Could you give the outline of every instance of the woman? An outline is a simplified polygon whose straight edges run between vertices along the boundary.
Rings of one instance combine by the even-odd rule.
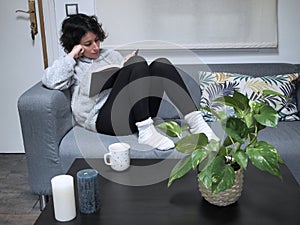
[[[42,81],[47,88],[63,90],[71,87],[72,93],[72,100],[71,105],[75,121],[81,126],[87,129],[97,132],[112,135],[127,135],[138,131],[138,142],[142,144],[146,144],[161,150],[167,150],[174,147],[173,141],[167,137],[159,133],[154,126],[152,118],[156,116],[164,91],[185,117],[192,133],[197,133],[204,132],[210,138],[218,139],[210,128],[204,121],[199,111],[196,110],[196,107],[183,81],[174,66],[166,59],[160,59],[156,60],[149,65],[142,57],[131,54],[123,58],[119,52],[101,48],[100,43],[104,41],[106,35],[96,17],[83,14],[78,14],[65,19],[62,24],[62,34],[60,38],[60,42],[67,54],[54,62],[52,66],[48,67],[45,71]],[[97,96],[88,97],[89,79],[92,70],[105,66],[111,64],[122,64],[124,65],[104,86]]]

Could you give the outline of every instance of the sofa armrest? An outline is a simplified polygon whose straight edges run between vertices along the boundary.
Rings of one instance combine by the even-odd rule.
[[[39,82],[21,95],[18,101],[18,107],[24,146],[28,167],[30,185],[32,192],[40,195],[51,194],[50,185],[50,181],[53,176],[62,173],[60,164],[59,151],[59,144],[64,136],[72,127],[72,116],[70,102],[71,95],[69,90],[64,91],[54,90],[50,90],[44,87],[41,82]]]

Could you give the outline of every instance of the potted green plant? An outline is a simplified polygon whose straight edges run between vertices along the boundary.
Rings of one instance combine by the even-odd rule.
[[[282,179],[279,166],[284,162],[274,146],[262,140],[258,140],[258,133],[266,127],[276,127],[278,123],[278,113],[270,106],[266,104],[250,100],[244,95],[234,90],[233,96],[226,96],[213,100],[223,105],[231,107],[235,110],[235,115],[227,117],[225,112],[219,112],[206,108],[202,109],[213,113],[221,124],[226,135],[222,140],[218,141],[212,140],[210,142],[204,133],[183,135],[184,131],[188,129],[187,125],[182,127],[177,123],[172,121],[163,123],[158,126],[163,132],[172,137],[178,137],[179,139],[175,144],[175,148],[180,152],[186,154],[174,167],[171,172],[168,183],[168,187],[177,179],[182,177],[191,170],[197,170],[197,177],[199,181],[200,190],[206,188],[206,193],[202,193],[204,198],[213,204],[220,205],[227,205],[233,203],[239,198],[241,190],[239,191],[233,190],[234,193],[238,192],[237,196],[233,197],[229,200],[223,199],[222,194],[231,195],[231,193],[226,193],[236,186],[241,189],[243,177],[243,171],[246,170],[249,160],[256,167],[261,170],[276,176]],[[278,95],[278,93],[271,91],[265,91],[264,94],[273,94]],[[239,176],[240,181],[235,177]]]

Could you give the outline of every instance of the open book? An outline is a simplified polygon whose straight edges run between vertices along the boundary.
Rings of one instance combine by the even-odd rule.
[[[123,65],[113,64],[112,65],[108,65],[100,68],[96,70],[91,73],[90,88],[89,93],[89,97],[91,97],[99,93],[104,87],[104,86],[109,79],[114,79],[114,75],[118,75],[116,73],[122,66]]]

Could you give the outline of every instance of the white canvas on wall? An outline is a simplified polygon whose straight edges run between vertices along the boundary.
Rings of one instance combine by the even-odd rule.
[[[247,48],[276,48],[278,44],[277,35],[277,0],[187,0],[125,0],[121,1],[117,0],[95,0],[96,13],[109,35],[105,43],[108,47],[122,47],[126,49],[127,44],[132,49],[132,43],[136,43],[140,48],[151,49],[162,47],[163,43],[170,43],[163,47],[176,46],[193,49]],[[145,46],[140,45],[145,42]]]

